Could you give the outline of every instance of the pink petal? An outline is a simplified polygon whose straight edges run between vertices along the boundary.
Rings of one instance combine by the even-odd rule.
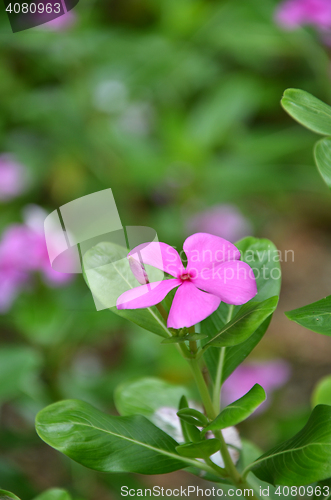
[[[213,264],[218,264],[227,261],[240,259],[240,251],[231,243],[223,238],[206,233],[196,233],[187,238],[184,243],[183,248],[188,260],[187,271],[193,276],[195,276],[201,272],[201,270],[207,267],[211,268]]]
[[[128,255],[132,257],[139,262],[158,268],[175,277],[178,277],[184,270],[179,254],[173,247],[161,242],[152,242],[150,243],[142,244],[134,248]]]
[[[150,307],[161,302],[170,291],[177,286],[181,285],[181,281],[177,279],[170,279],[143,285],[124,292],[117,300],[117,304],[116,305],[117,309],[133,309]]]
[[[201,291],[191,282],[187,281],[182,284],[175,294],[168,318],[167,325],[169,327],[177,329],[192,326],[206,318],[217,309],[221,301],[218,297]]]
[[[247,263],[239,261],[229,261],[216,266],[211,269],[206,266],[201,272],[199,276],[192,281],[199,288],[217,296],[224,302],[235,305],[241,305],[247,302],[255,296],[257,292],[256,280],[252,269]]]

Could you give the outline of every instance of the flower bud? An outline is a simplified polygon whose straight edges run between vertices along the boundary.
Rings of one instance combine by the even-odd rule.
[[[149,283],[148,276],[144,267],[144,265],[136,260],[131,256],[128,257],[130,267],[132,272],[139,283],[143,285]]]

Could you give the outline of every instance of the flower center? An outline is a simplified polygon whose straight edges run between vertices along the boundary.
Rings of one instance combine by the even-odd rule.
[[[184,281],[190,280],[191,276],[190,273],[186,272],[185,272],[181,274],[180,278],[183,282]]]

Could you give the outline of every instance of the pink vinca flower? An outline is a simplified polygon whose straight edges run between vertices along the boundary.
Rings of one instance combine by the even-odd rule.
[[[127,256],[137,261],[158,268],[174,278],[145,284],[124,292],[117,300],[117,309],[133,309],[150,307],[161,302],[171,290],[177,288],[168,317],[167,326],[176,329],[192,326],[206,318],[216,310],[222,301],[229,304],[238,305],[244,304],[255,296],[257,292],[256,282],[253,271],[248,264],[240,261],[240,252],[233,244],[222,238],[205,233],[196,233],[186,239],[183,246],[187,259],[187,267],[185,268],[177,251],[172,247],[164,243],[154,242],[140,245],[132,250]]]

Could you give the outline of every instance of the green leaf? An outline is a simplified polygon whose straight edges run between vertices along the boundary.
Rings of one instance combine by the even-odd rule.
[[[324,135],[331,135],[331,107],[307,92],[299,89],[287,89],[284,93],[281,103],[286,112],[290,114],[291,117],[307,128],[317,133]]]
[[[251,300],[260,302],[277,295],[279,296],[281,283],[281,272],[280,263],[281,255],[274,244],[270,240],[251,237],[246,237],[236,243],[237,248],[240,250],[243,261],[250,265],[253,269],[256,279],[258,294]]]
[[[0,489],[0,500],[20,500],[17,496],[10,492],[5,490]]]
[[[239,424],[254,412],[259,405],[267,398],[264,389],[259,384],[255,384],[247,394],[232,403],[222,410],[215,420],[208,425],[202,432],[203,434],[208,431],[212,431],[222,429]]]
[[[326,479],[331,476],[331,407],[326,405],[318,405],[314,409],[305,427],[297,434],[292,438],[261,456],[252,464],[248,467],[260,480],[268,482],[274,485],[276,484],[292,486],[293,485],[305,485]]]
[[[185,442],[191,442],[191,441],[195,443],[200,441],[201,437],[201,432],[197,429],[196,425],[193,425],[182,419],[180,419],[180,424],[181,426],[184,439]],[[189,409],[189,404],[186,397],[182,396],[179,403],[179,411],[181,411],[185,409]]]
[[[71,497],[68,492],[62,489],[54,488],[48,490],[37,496],[34,500],[71,500]]]
[[[279,295],[281,282],[280,257],[278,250],[270,240],[251,237],[246,237],[235,244],[240,251],[243,261],[247,262],[253,269],[255,274],[258,292],[252,301],[257,301],[261,302],[272,297]],[[263,337],[271,321],[271,314],[247,340],[237,346],[222,348],[221,352],[219,348],[211,347],[204,352],[204,358],[212,378],[215,382],[218,373],[220,373],[222,382],[241,364]],[[218,310],[201,323],[201,332],[207,334],[210,340],[222,329],[227,322],[229,317],[229,312],[233,316],[239,313],[241,306],[233,307],[222,302]],[[219,369],[221,359],[223,361],[222,365]]]
[[[207,439],[203,441],[196,443],[184,444],[176,447],[177,452],[182,456],[190,458],[207,458],[215,453],[220,450],[220,440],[214,439]]]
[[[36,430],[40,437],[48,444],[82,465],[101,472],[125,472],[145,474],[161,474],[171,472],[186,467],[187,463],[192,463],[178,456],[176,450],[178,443],[143,416],[139,415],[126,417],[111,416],[102,412],[85,402],[76,400],[66,400],[50,405],[37,414],[36,421]]]
[[[308,329],[321,334],[327,335],[331,336],[331,294],[330,296],[308,305],[291,311],[285,312],[285,315],[291,320]]]
[[[247,477],[249,483],[255,490],[257,498],[258,497],[267,499],[268,496],[270,500],[278,500],[281,498],[288,498],[281,492],[276,493],[276,487],[272,486],[267,483],[260,480],[252,473],[250,472]],[[242,447],[240,457],[237,467],[240,473],[250,464],[254,461],[260,456],[262,452],[255,444],[250,442],[243,438],[241,439]],[[264,492],[264,495],[259,492]]]
[[[125,248],[110,242],[102,242],[93,247],[85,253],[83,258],[84,274],[87,283],[93,294],[102,304],[106,305],[110,303],[115,304],[118,297],[127,290],[139,286],[139,284],[132,272],[127,258],[128,250]],[[118,310],[115,306],[109,308],[112,312],[129,320],[143,328],[165,338],[170,337],[171,335],[165,324],[164,320],[155,306],[143,309],[127,310]],[[148,275],[151,281],[158,281],[163,279],[163,272],[149,266],[145,266]]]
[[[193,334],[189,334],[182,337],[173,336],[173,337],[165,339],[160,343],[162,344],[180,343],[184,342],[189,341],[195,341],[204,339],[208,337],[207,334],[202,334],[197,333]]]
[[[312,399],[313,406],[315,406],[321,404],[331,405],[331,375],[322,378],[317,384],[313,392]]]
[[[272,316],[270,315],[252,335],[244,342],[236,346],[224,348],[226,351],[225,360],[223,365],[221,382],[224,382],[231,374],[247,357],[256,346],[262,339],[270,324]]]
[[[267,318],[269,316],[273,313],[277,306],[278,300],[278,296],[274,296],[262,302],[249,302],[243,305],[233,320],[229,322],[205,345],[205,349],[211,346],[223,347],[224,346],[235,346],[247,340]]]
[[[187,422],[190,424],[197,426],[204,426],[208,425],[208,420],[205,415],[204,415],[199,411],[195,409],[191,408],[185,408],[183,409],[178,411],[177,413],[178,417]]]
[[[142,378],[137,380],[126,382],[117,387],[115,391],[114,400],[117,411],[123,416],[134,415],[138,413],[147,417],[151,417],[159,408],[167,406],[177,408],[182,395],[187,392],[184,387],[168,383],[159,379],[150,377],[151,378]]]
[[[331,138],[325,138],[317,142],[315,146],[314,153],[317,168],[327,186],[331,189]]]

